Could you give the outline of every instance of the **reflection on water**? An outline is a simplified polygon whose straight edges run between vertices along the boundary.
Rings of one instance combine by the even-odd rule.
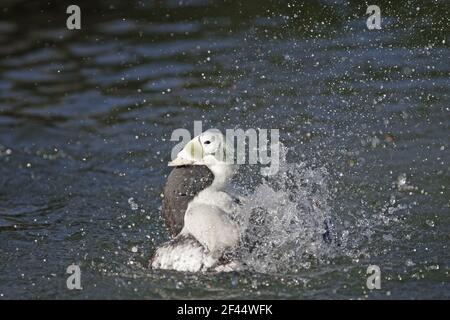
[[[382,9],[382,31],[368,31],[365,25],[365,7],[339,1],[279,2],[163,1],[91,1],[82,6],[82,30],[65,30],[65,5],[11,0],[2,2],[0,25],[0,270],[0,294],[5,298],[107,297],[148,298],[209,298],[276,297],[280,298],[381,297],[423,297],[448,298],[449,170],[449,93],[450,83],[448,6],[447,2],[403,4],[377,3]],[[293,209],[294,228],[280,221],[278,238],[269,232],[266,239],[286,252],[280,257],[260,252],[247,258],[256,259],[254,271],[216,275],[193,275],[147,270],[147,261],[155,246],[169,238],[160,215],[162,185],[169,171],[166,165],[173,145],[169,136],[175,128],[193,129],[193,120],[203,120],[205,128],[279,128],[289,164],[303,168],[298,177],[270,190]],[[343,245],[327,252],[318,248],[319,259],[305,259],[308,235],[293,236],[297,229],[301,233],[313,230],[304,225],[313,222],[294,210],[304,203],[299,195],[325,200],[324,189],[314,189],[314,184],[297,184],[310,171],[312,181],[320,181],[322,169],[326,170],[326,209],[336,223],[336,233]],[[65,289],[66,269],[72,262],[82,265],[84,291],[72,292]],[[246,167],[239,180],[246,192],[256,191],[251,201],[259,201],[265,184]],[[367,265],[378,264],[382,271],[382,291],[365,290]],[[272,263],[275,258],[287,263],[281,269]],[[275,211],[275,217],[285,218],[289,211]]]

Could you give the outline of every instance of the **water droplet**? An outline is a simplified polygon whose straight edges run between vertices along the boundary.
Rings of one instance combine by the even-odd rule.
[[[133,211],[138,210],[139,207],[137,203],[135,202],[133,197],[132,197],[128,199],[128,203]]]
[[[235,276],[234,275],[231,279],[231,283],[232,287],[236,287],[238,283],[238,278]]]
[[[428,219],[427,221],[426,219],[426,224],[431,227],[434,227],[435,226],[435,222],[432,220]]]
[[[415,264],[411,259],[407,259],[409,260],[406,260],[406,265],[409,266],[414,266]]]

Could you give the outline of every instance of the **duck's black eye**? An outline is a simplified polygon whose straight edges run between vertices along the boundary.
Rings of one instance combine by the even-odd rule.
[[[212,142],[208,140],[203,143],[205,144],[210,144]]]

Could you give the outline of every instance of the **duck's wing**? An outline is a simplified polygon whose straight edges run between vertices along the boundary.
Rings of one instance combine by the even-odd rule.
[[[189,203],[199,192],[211,185],[214,177],[211,171],[205,166],[183,166],[179,167],[174,167],[174,168],[169,175],[163,192],[162,211],[166,224],[172,236],[174,236],[180,233],[184,225],[184,216]]]

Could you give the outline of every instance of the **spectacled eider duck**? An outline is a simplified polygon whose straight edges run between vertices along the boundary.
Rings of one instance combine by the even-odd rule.
[[[224,252],[236,246],[239,240],[239,227],[230,217],[233,200],[226,190],[228,184],[234,172],[233,166],[223,160],[226,150],[226,144],[222,134],[215,131],[206,131],[190,141],[169,165],[177,168],[169,176],[173,183],[179,180],[177,185],[165,185],[165,199],[163,203],[163,209],[166,222],[172,234],[177,234],[174,238],[157,249],[150,261],[151,268],[193,272],[213,269],[220,271],[235,266],[234,262],[228,263],[223,257]],[[187,178],[184,173],[194,172],[194,176]],[[198,166],[203,169],[194,169],[190,166]]]
[[[206,131],[190,141],[169,165],[174,167],[168,178],[164,191],[163,206],[163,213],[167,227],[174,238],[157,249],[150,261],[150,266],[155,269],[163,269],[192,272],[211,270],[220,271],[231,271],[239,268],[239,264],[235,262],[229,262],[224,256],[224,252],[236,246],[240,238],[238,225],[229,218],[233,201],[232,197],[226,193],[226,188],[234,172],[232,165],[221,160],[226,151],[226,146],[223,135],[217,132]],[[329,243],[333,242],[332,235],[333,224],[328,219],[324,221],[325,229],[323,236],[324,242]],[[252,225],[257,227],[261,222],[257,211],[251,217]],[[247,243],[245,233],[242,238],[244,244],[254,248],[258,243]]]

